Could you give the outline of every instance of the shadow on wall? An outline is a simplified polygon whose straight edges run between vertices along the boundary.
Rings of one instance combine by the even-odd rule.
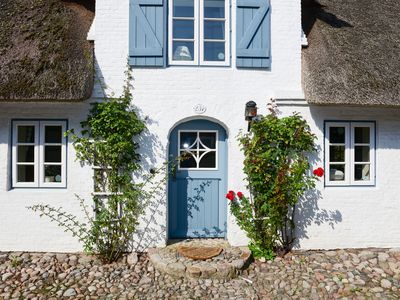
[[[302,199],[301,198],[296,206],[295,214],[296,238],[293,246],[297,248],[300,246],[300,240],[307,239],[309,238],[307,228],[308,227],[314,224],[319,226],[327,222],[331,228],[334,229],[336,224],[342,222],[342,213],[338,210],[332,210],[320,209],[318,203],[322,198],[321,191],[316,187],[315,189],[307,191]],[[323,156],[323,149],[320,143],[316,145],[316,152],[312,154],[309,158],[310,165],[316,166],[317,165],[323,165],[323,162],[320,157]],[[324,129],[317,125],[319,131],[323,132]],[[319,180],[324,180],[322,176]],[[321,124],[321,122],[317,122],[316,124]]]
[[[339,18],[335,15],[329,12],[326,6],[321,4],[316,0],[302,0],[302,25],[304,32],[307,36],[311,31],[314,24],[318,19],[331,26],[335,28],[350,27],[354,27],[351,24]]]
[[[166,188],[167,184],[167,174],[163,171],[155,180],[155,184],[160,186],[151,186],[150,188],[155,192],[154,197],[148,204],[146,211],[140,218],[140,226],[134,236],[132,242],[131,249],[135,251],[145,251],[147,248],[166,241],[166,220],[167,196],[167,192]],[[140,171],[142,175],[151,172],[152,169],[157,169],[163,167],[157,159],[157,157],[162,157],[166,152],[165,148],[158,137],[147,129],[146,129],[138,139],[138,144],[140,145],[139,152],[141,156],[141,162],[142,170]],[[146,126],[157,124],[157,122],[149,117],[144,115],[142,110],[136,107],[136,110],[140,118],[145,121]]]
[[[339,210],[333,210],[319,209],[318,202],[321,198],[321,192],[315,189],[309,191],[305,194],[304,198],[300,200],[296,206],[295,218],[296,232],[296,239],[294,245],[297,249],[300,245],[299,241],[303,239],[308,239],[307,228],[313,224],[320,225],[327,223],[333,230],[336,224],[342,222],[342,215]]]

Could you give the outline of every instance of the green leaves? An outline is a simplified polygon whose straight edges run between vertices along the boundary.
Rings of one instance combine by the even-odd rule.
[[[245,199],[231,205],[231,211],[235,216],[240,227],[246,231],[251,241],[250,246],[254,255],[269,258],[273,258],[277,252],[288,252],[294,240],[294,222],[291,212],[295,209],[295,205],[308,189],[315,188],[315,177],[308,175],[309,167],[307,155],[316,150],[314,143],[316,138],[303,118],[297,114],[287,117],[279,118],[272,114],[263,117],[258,121],[253,122],[249,133],[240,134],[238,138],[245,155],[244,170],[249,189],[252,195],[252,201]]]
[[[92,199],[94,207],[94,215],[85,204],[83,199],[78,197],[87,222],[82,222],[75,216],[66,212],[61,208],[56,208],[46,205],[37,205],[30,208],[49,218],[82,242],[84,247],[85,251],[96,254],[105,262],[112,262],[118,259],[122,253],[128,250],[129,244],[138,225],[140,216],[149,202],[156,195],[164,191],[166,175],[155,182],[155,177],[160,178],[160,173],[168,169],[167,165],[138,179],[139,183],[134,182],[132,176],[134,172],[140,169],[140,156],[138,152],[140,136],[145,129],[145,125],[131,105],[132,101],[128,75],[128,81],[122,96],[118,98],[107,98],[101,102],[93,103],[87,119],[81,122],[82,129],[80,135],[76,134],[73,129],[67,133],[71,138],[76,154],[76,158],[82,163],[96,168],[94,174],[95,188]]]

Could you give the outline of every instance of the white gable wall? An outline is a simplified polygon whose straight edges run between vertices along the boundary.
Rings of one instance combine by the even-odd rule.
[[[231,18],[232,29],[231,44],[231,52],[232,58],[230,67],[205,67],[173,66],[165,68],[134,68],[132,72],[134,79],[134,104],[140,109],[143,116],[148,116],[151,139],[156,145],[142,151],[155,153],[151,165],[159,165],[167,158],[168,136],[171,129],[181,121],[198,118],[207,118],[218,122],[226,128],[228,133],[228,188],[236,190],[244,190],[244,184],[242,178],[242,155],[235,139],[240,129],[246,130],[247,124],[244,119],[244,111],[245,103],[250,100],[257,102],[261,113],[265,113],[267,104],[271,98],[302,98],[301,81],[301,26],[300,1],[286,0],[271,0],[271,71],[252,69],[237,69],[235,65],[236,45],[236,1],[232,1]],[[123,71],[126,70],[128,54],[129,19],[129,1],[98,0],[96,4],[96,24],[95,45],[98,73],[104,77],[104,81],[108,93],[113,92],[117,94],[121,91],[125,78]],[[247,244],[244,236],[234,224],[233,219],[228,216],[228,239],[233,244]],[[159,230],[161,238],[156,240],[162,245],[165,241],[165,230],[159,226],[166,225],[166,206],[158,206],[160,210],[156,217],[155,231]],[[206,113],[197,116],[192,107],[200,103],[206,107]]]

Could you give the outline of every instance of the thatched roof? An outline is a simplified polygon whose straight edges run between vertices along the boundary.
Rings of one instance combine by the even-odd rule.
[[[303,49],[303,82],[306,98],[309,103],[320,104],[378,105],[395,106],[400,106],[400,0],[317,0],[303,0],[303,28],[308,38],[308,48]]]
[[[71,0],[63,2],[56,0],[0,0],[0,100],[5,101],[76,101],[86,99],[91,95],[93,84],[93,52],[92,45],[85,39],[94,16],[91,6],[86,4],[94,1],[78,1]]]

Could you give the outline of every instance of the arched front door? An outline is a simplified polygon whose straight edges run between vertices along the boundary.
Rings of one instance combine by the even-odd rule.
[[[216,123],[206,120],[196,120],[183,123],[174,128],[170,135],[169,154],[171,162],[178,157],[182,158],[173,169],[169,177],[168,201],[169,239],[177,238],[225,237],[226,229],[226,212],[227,202],[224,196],[227,189],[227,155],[226,132],[223,127]]]

